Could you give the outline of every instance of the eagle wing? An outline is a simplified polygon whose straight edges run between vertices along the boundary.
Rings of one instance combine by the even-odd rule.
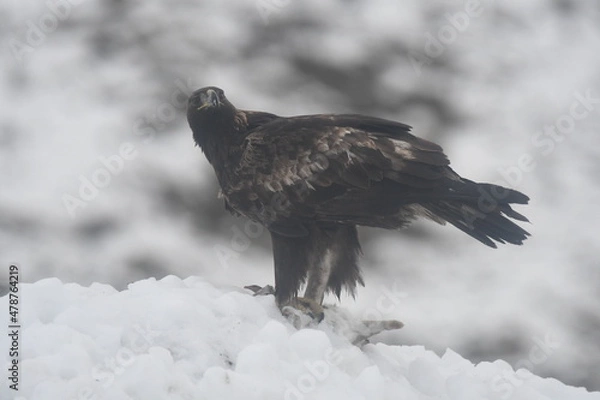
[[[406,222],[406,207],[449,191],[447,182],[461,178],[448,167],[449,162],[440,146],[411,134],[408,125],[376,118],[353,115],[319,115],[275,119],[258,127],[247,136],[236,175],[236,192],[243,188],[249,200],[258,202],[268,220],[258,218],[269,227],[291,232],[304,220],[323,222],[355,224],[396,228]]]
[[[358,225],[395,229],[402,227],[417,217],[423,216],[441,224],[448,222],[488,246],[496,247],[494,241],[520,244],[529,234],[505,216],[527,222],[525,217],[512,209],[510,203],[527,203],[529,199],[523,193],[495,185],[475,182],[462,178],[449,167],[449,161],[439,145],[412,135],[408,125],[382,119],[357,115],[312,115],[287,118],[272,118],[249,133],[243,145],[238,165],[224,194],[232,208],[265,225],[272,231],[285,236],[295,237],[307,235],[307,224]]]

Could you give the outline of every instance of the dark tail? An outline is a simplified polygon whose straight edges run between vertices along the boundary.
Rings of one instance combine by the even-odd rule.
[[[510,204],[527,204],[529,200],[527,196],[520,192],[500,186],[491,184],[477,183],[463,179],[462,183],[454,188],[453,192],[443,199],[431,204],[427,204],[426,208],[433,213],[479,241],[493,248],[497,247],[495,242],[521,245],[530,234],[508,218],[528,222],[527,218],[512,209]]]

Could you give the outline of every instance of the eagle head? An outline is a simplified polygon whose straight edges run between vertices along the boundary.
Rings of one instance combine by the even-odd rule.
[[[187,118],[195,141],[205,152],[209,156],[208,152],[217,145],[218,141],[224,139],[233,132],[234,128],[233,123],[237,110],[226,98],[222,89],[212,86],[199,89],[192,93],[188,101],[187,112]]]
[[[217,87],[204,87],[193,92],[188,101],[188,115],[192,112],[213,112],[219,108],[226,100],[223,90]]]

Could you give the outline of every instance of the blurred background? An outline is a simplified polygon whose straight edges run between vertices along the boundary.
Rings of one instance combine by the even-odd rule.
[[[600,212],[600,5],[596,0],[462,1],[326,0],[295,2],[288,0],[185,1],[53,0],[46,2],[1,1],[3,52],[0,62],[0,264],[18,263],[25,283],[51,276],[85,285],[103,281],[123,290],[132,281],[152,277],[200,275],[216,285],[272,284],[273,278],[269,235],[247,221],[229,216],[218,199],[214,173],[193,141],[185,117],[185,100],[194,89],[209,85],[221,86],[235,106],[287,115],[328,112],[359,113],[397,120],[413,126],[415,134],[441,144],[461,176],[515,187],[532,197],[529,205],[516,208],[532,220],[526,227],[533,235],[524,245],[489,249],[453,228],[422,221],[403,231],[361,230],[366,287],[359,290],[357,299],[343,298],[340,305],[361,317],[398,318],[407,325],[402,330],[379,335],[376,340],[394,344],[420,344],[441,354],[448,347],[475,362],[503,358],[514,367],[600,391]],[[1,294],[7,293],[7,273],[0,276]]]

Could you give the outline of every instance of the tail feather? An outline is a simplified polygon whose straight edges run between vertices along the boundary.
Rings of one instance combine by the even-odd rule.
[[[478,184],[467,180],[465,185],[455,193],[450,198],[426,205],[427,209],[435,215],[451,224],[462,231],[486,245],[494,248],[498,247],[495,242],[521,245],[530,234],[508,218],[528,222],[527,218],[511,208],[510,203],[526,204],[530,198],[517,191],[490,184]],[[490,192],[503,194],[497,198],[489,197]],[[489,196],[485,198],[481,196]]]
[[[503,204],[499,206],[500,211],[507,216],[520,221],[525,222],[529,222],[529,219],[524,216],[521,214],[513,210],[511,206],[508,204]]]

